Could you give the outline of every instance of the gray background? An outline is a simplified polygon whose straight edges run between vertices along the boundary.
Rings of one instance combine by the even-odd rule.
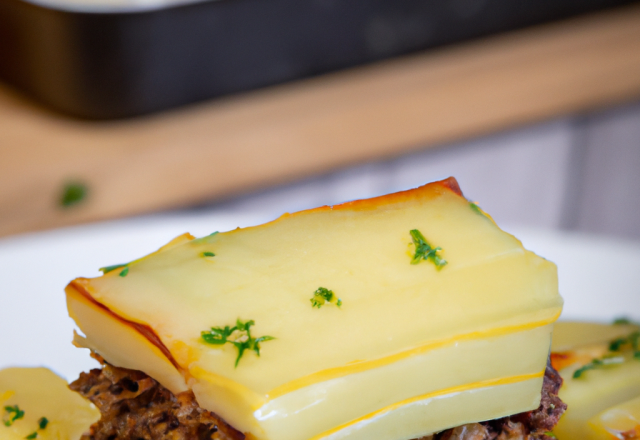
[[[476,201],[502,225],[528,226],[556,230],[572,230],[640,241],[640,102],[617,108],[566,117],[459,143],[427,148],[409,155],[341,170],[330,174],[204,206],[196,209],[227,212],[233,214],[258,213],[276,216],[282,213],[407,189],[431,181],[451,176],[457,178],[464,193],[470,199]]]

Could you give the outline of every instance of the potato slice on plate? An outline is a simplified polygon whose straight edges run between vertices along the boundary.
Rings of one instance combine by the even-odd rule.
[[[569,407],[554,430],[554,434],[561,440],[584,439],[603,440],[638,438],[634,431],[640,417],[640,356],[637,348],[640,338],[638,327],[633,325],[610,325],[591,323],[562,323],[555,324],[552,361],[565,381],[558,395]],[[626,437],[621,434],[627,431],[636,436]]]
[[[589,428],[593,430],[593,438],[597,438],[608,439],[614,436],[618,438],[640,438],[640,396],[621,404],[611,407],[589,420],[588,424]]]
[[[2,411],[2,424],[0,424],[0,440],[34,439],[47,440],[78,440],[84,432],[88,431],[90,426],[100,418],[100,413],[93,405],[68,388],[67,382],[46,368],[7,368],[0,371],[0,407]]]

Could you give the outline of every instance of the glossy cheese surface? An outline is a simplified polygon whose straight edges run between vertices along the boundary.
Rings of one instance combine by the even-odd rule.
[[[503,231],[459,194],[450,180],[383,197],[286,215],[269,224],[193,239],[185,235],[154,254],[129,264],[124,277],[118,269],[98,278],[74,280],[67,289],[70,312],[87,338],[84,345],[98,351],[110,361],[109,353],[155,353],[158,361],[117,360],[128,365],[151,365],[158,373],[171,362],[204,407],[215,411],[237,428],[259,439],[308,440],[339,426],[421,395],[484,381],[539,374],[544,370],[552,324],[561,311],[555,265],[525,250],[519,241]],[[261,343],[261,357],[247,350],[235,368],[237,349],[230,344],[216,346],[205,344],[200,337],[201,331],[233,324],[239,319],[256,321],[251,330],[254,337],[268,335],[277,338]],[[431,260],[410,264],[415,249],[409,231],[417,228],[449,264],[438,270]],[[149,328],[162,344],[161,351],[149,339],[99,337],[132,323]],[[342,301],[341,308],[329,303],[314,309],[310,300],[318,287],[330,288]],[[182,389],[183,385],[174,373],[154,374],[168,388]],[[476,353],[486,353],[471,373],[463,360]],[[522,356],[498,356],[505,350],[516,351],[525,346]],[[366,399],[358,396],[373,387],[378,394]],[[535,393],[530,394],[527,402],[535,402]],[[434,372],[424,375],[425,365]]]
[[[6,411],[8,406],[24,412],[22,416],[14,421],[8,426],[4,423],[0,424],[0,440],[22,440],[36,433],[35,438],[43,440],[78,440],[84,432],[88,432],[90,426],[100,418],[100,412],[89,402],[76,393],[68,389],[66,381],[46,368],[8,368],[0,371],[0,407],[3,412],[3,422],[9,421],[16,414]],[[39,423],[44,416],[46,424],[43,429]]]

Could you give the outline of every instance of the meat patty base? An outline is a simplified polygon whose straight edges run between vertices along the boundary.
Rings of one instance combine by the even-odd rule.
[[[94,369],[87,373],[82,373],[78,379],[70,384],[70,388],[89,400],[101,411],[101,419],[90,427],[90,431],[82,436],[82,440],[244,440],[245,436],[233,428],[217,415],[199,407],[194,395],[190,390],[176,395],[142,372],[120,368],[105,364],[102,369]]]

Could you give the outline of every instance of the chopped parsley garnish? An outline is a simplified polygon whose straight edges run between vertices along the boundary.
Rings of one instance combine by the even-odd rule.
[[[633,358],[640,360],[640,331],[636,331],[627,336],[615,339],[609,343],[609,353],[599,358],[595,359],[573,372],[573,378],[576,379],[582,376],[585,371],[603,368],[609,365],[621,364],[626,360],[620,353],[630,347],[633,352]],[[632,322],[625,318],[619,318],[614,321],[614,324],[621,325],[632,324]]]
[[[106,274],[117,269],[126,267],[129,263],[124,263],[126,264],[119,264],[103,267],[102,267],[98,269],[104,273],[102,274]]]
[[[485,215],[481,208],[480,209],[479,205],[474,202],[469,202],[469,205],[473,211],[484,216]]]
[[[18,405],[12,406],[5,406],[4,409],[6,414],[3,418],[3,422],[5,426],[9,427],[16,421],[24,417],[24,411],[20,409]]]
[[[117,269],[127,266],[127,264],[115,264],[117,265],[113,265],[99,268],[99,270],[103,272],[103,274],[105,274]]]
[[[589,370],[600,369],[606,367],[610,365],[620,364],[624,362],[625,360],[623,356],[607,355],[600,358],[595,359],[590,362],[582,367],[573,372],[573,378],[575,379],[580,378],[585,372]]]
[[[64,186],[60,201],[61,206],[65,208],[75,205],[83,201],[86,197],[88,191],[86,186],[82,183],[78,182],[69,182]]]
[[[106,274],[112,271],[119,269],[123,269],[119,274],[120,277],[124,277],[128,274],[129,270],[129,263],[124,263],[126,264],[118,264],[110,266],[100,268],[98,269],[104,273],[102,274]]]
[[[213,237],[214,237],[220,232],[216,231],[206,236],[198,238],[193,240],[192,243],[196,244],[209,243]]]
[[[443,249],[440,247],[432,247],[427,241],[420,231],[416,229],[409,231],[415,248],[415,253],[411,261],[411,264],[417,264],[423,260],[428,260],[432,261],[438,270],[446,265],[447,261],[440,257],[437,253]]]
[[[618,317],[620,318],[616,318],[613,322],[613,325],[631,325],[640,326],[640,323],[636,322],[633,321],[626,317]]]
[[[618,338],[610,342],[609,349],[611,351],[620,351],[620,349],[626,342],[626,338]]]
[[[335,295],[333,291],[328,289],[324,287],[319,287],[314,293],[313,297],[310,300],[313,307],[321,308],[325,303],[333,303],[337,305],[335,306],[341,307],[343,301]]]
[[[609,349],[612,352],[620,352],[623,348],[630,347],[633,351],[633,357],[638,360],[640,360],[640,331],[636,331],[625,337],[621,337],[614,340],[610,342]],[[614,320],[613,325],[633,325],[640,326],[640,324],[636,323],[625,317],[621,317]]]
[[[38,430],[43,430],[47,427],[49,420],[45,417],[43,417],[38,420],[38,426],[39,426]],[[36,439],[38,437],[38,433],[39,432],[35,431],[34,432],[25,437],[25,439],[30,440]]]
[[[256,323],[252,320],[244,322],[237,318],[236,325],[232,327],[228,326],[222,327],[213,327],[208,331],[201,332],[201,336],[204,342],[213,345],[223,345],[227,343],[233,344],[238,351],[238,353],[235,363],[236,368],[240,360],[246,350],[251,350],[255,352],[257,356],[260,356],[260,343],[275,339],[273,336],[263,336],[256,338],[252,337],[250,329]]]
[[[203,252],[202,255],[204,257],[214,257],[215,255],[215,253],[207,251],[205,252]]]
[[[625,337],[618,338],[610,343],[609,350],[613,352],[619,352],[623,347],[630,346],[634,353],[634,358],[640,359],[640,332],[636,331]]]
[[[553,432],[549,431],[548,431],[543,434],[546,436],[552,438],[557,439],[557,437]]]
[[[640,360],[640,331],[636,331],[625,337],[620,337],[610,342],[608,347],[609,353],[603,357],[592,360],[591,362],[583,366],[574,372],[573,377],[575,379],[581,377],[585,371],[606,367],[605,366],[623,363],[626,358],[619,353],[628,348],[632,350],[634,359]]]

